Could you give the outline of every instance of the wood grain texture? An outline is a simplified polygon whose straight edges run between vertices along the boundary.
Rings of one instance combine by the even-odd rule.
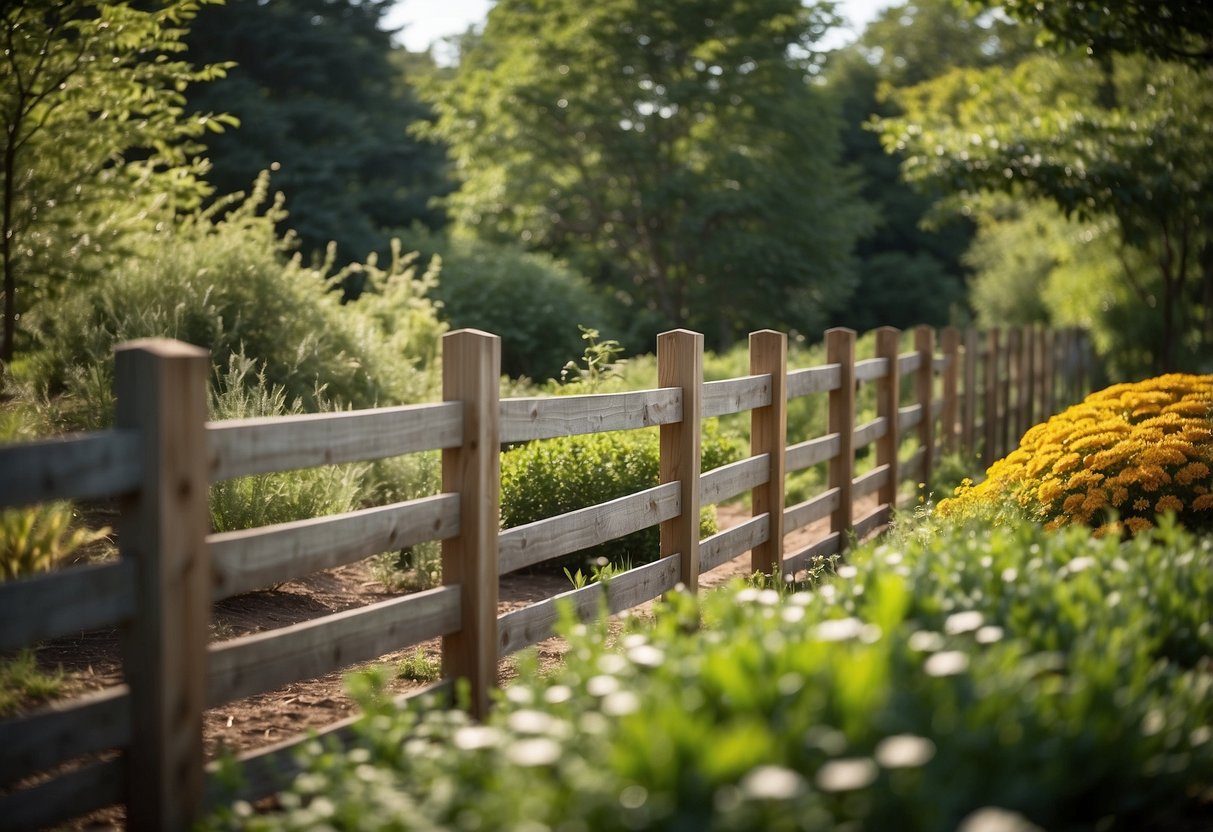
[[[462,430],[461,408],[450,402],[329,413],[309,414],[212,422],[207,425],[210,481],[216,482],[240,476],[383,458],[411,453],[452,447],[459,444]]]
[[[705,506],[726,501],[748,490],[767,482],[770,475],[770,462],[767,454],[761,454],[743,459],[700,474],[700,499]]]
[[[853,513],[852,482],[854,471],[854,428],[856,412],[854,368],[855,358],[855,331],[844,328],[837,328],[826,331],[827,361],[841,365],[841,386],[829,395],[827,432],[839,434],[840,449],[838,454],[830,460],[828,471],[828,487],[838,490],[838,504],[830,516],[830,531],[840,534],[844,548],[851,529]]]
[[[463,596],[462,587],[449,585],[325,616],[274,630],[256,633],[213,645],[209,651],[210,671],[207,700],[210,707],[216,707],[239,698],[274,689],[290,682],[316,677],[361,661],[373,659],[429,639],[447,635],[458,630]]]
[[[0,796],[0,829],[13,830],[40,829],[121,802],[127,787],[127,779],[123,760],[117,758],[87,764],[56,778],[10,794]]]
[[[831,433],[824,436],[789,446],[786,451],[786,470],[789,474],[822,462],[826,462],[838,455],[841,449],[841,436],[837,433]]]
[[[121,623],[129,619],[134,612],[134,565],[127,560],[101,564],[85,565],[0,584],[0,653],[28,646],[57,637]]]
[[[854,366],[854,375],[856,382],[867,382],[877,380],[885,376],[888,371],[889,361],[885,358],[879,357],[857,361]]]
[[[771,382],[773,377],[771,373],[759,373],[749,376],[709,382],[703,384],[703,418],[710,418],[733,414],[769,406],[772,401],[773,391]],[[782,393],[784,373],[776,376],[779,393]],[[751,373],[756,373],[752,366]]]
[[[475,330],[460,330],[443,335],[443,400],[460,403],[462,410],[462,434],[459,443],[442,451],[442,492],[460,495],[460,534],[442,541],[442,582],[448,587],[458,586],[463,591],[459,627],[443,639],[443,676],[468,680],[470,711],[475,718],[483,718],[489,709],[489,691],[497,682],[496,619],[499,579],[498,547],[500,491],[500,422],[499,391],[501,358],[499,337]]]
[[[627,393],[505,399],[500,401],[501,443],[510,443],[617,430],[635,429],[679,422],[682,418],[681,389],[656,389]]]
[[[206,422],[210,360],[206,350],[166,339],[149,339],[121,344],[115,351],[116,427],[138,432],[143,440],[140,455],[143,480],[138,492],[121,500],[118,531],[121,558],[134,566],[134,612],[129,626],[123,630],[124,669],[129,686],[132,739],[129,754],[130,770],[141,774],[127,781],[128,828],[139,830],[176,830],[189,828],[198,817],[204,778],[202,723],[205,706],[206,648],[210,618],[209,552],[204,540],[209,527]]]
[[[806,526],[811,523],[829,516],[840,507],[840,488],[831,488],[813,498],[784,509],[784,520],[785,528],[788,533]]]
[[[701,541],[701,567],[703,572],[707,572],[724,564],[746,551],[766,541],[770,535],[770,515],[764,514],[749,519],[729,529],[717,533]]]
[[[0,469],[4,474],[0,479],[0,506],[19,506],[59,499],[94,499],[120,495],[133,491],[140,485],[142,473],[139,454],[140,438],[135,431],[108,430],[95,433],[0,446]]]
[[[39,772],[82,755],[87,755],[128,744],[130,739],[130,713],[129,690],[124,684],[64,702],[57,702],[44,710],[0,722],[0,747],[5,751],[0,757],[0,788],[32,773]]]
[[[787,375],[786,386],[787,398],[792,399],[815,393],[829,392],[838,389],[841,384],[841,367],[836,363],[790,371]]]
[[[499,568],[503,574],[527,567],[620,537],[678,516],[681,510],[681,487],[676,483],[669,483],[611,501],[509,529],[499,533]]]
[[[770,405],[751,410],[751,456],[767,455],[768,470],[765,482],[751,489],[752,517],[767,515],[768,534],[751,549],[751,571],[777,576],[782,555],[784,533],[782,511],[784,503],[787,423],[787,397],[783,386],[787,371],[787,336],[771,329],[751,333],[749,341],[750,373],[769,375],[771,388]]]
[[[898,459],[902,429],[900,425],[900,406],[901,380],[900,365],[897,359],[902,333],[897,328],[883,327],[876,330],[876,354],[889,359],[891,370],[877,386],[876,395],[877,417],[886,421],[886,429],[876,444],[876,464],[888,469],[887,481],[880,489],[878,499],[881,503],[892,504],[896,502],[898,479]]]
[[[855,450],[865,447],[889,434],[888,427],[888,421],[884,418],[877,418],[855,427],[853,435],[853,446]]]
[[[661,426],[659,471],[661,484],[676,482],[680,484],[680,514],[660,524],[660,553],[663,558],[678,552],[681,556],[680,580],[692,592],[697,591],[699,568],[699,518],[700,500],[699,489],[701,454],[700,440],[701,432],[703,369],[703,335],[686,330],[673,330],[659,335],[657,341],[658,383],[664,387],[679,387],[682,391],[682,422]]]
[[[459,533],[459,495],[440,494],[411,501],[259,528],[210,535],[207,539],[213,564],[213,598],[217,600],[279,583],[321,570],[347,564],[378,553],[401,549],[424,541],[445,539]]]

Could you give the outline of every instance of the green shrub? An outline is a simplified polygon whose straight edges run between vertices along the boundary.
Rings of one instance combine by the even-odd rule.
[[[501,457],[501,520],[503,527],[510,528],[639,492],[659,485],[659,433],[653,429],[565,437],[531,443],[507,450]],[[654,526],[552,562],[549,567],[558,570],[562,567],[579,568],[600,557],[617,564],[627,560],[638,566],[658,559],[660,530]],[[722,435],[712,422],[705,424],[702,439],[702,467],[705,471],[742,458],[738,442]],[[714,509],[705,506],[701,518],[701,537],[716,531]]]
[[[584,278],[546,255],[531,253],[511,247],[461,239],[449,239],[423,234],[406,235],[406,243],[424,252],[436,254],[441,262],[441,275],[431,294],[441,305],[441,316],[454,328],[477,328],[502,337],[502,371],[509,376],[525,375],[540,381],[557,377],[564,364],[582,353],[577,324],[602,329],[606,326],[602,300]]]
[[[1198,803],[1213,778],[1213,545],[1170,527],[1125,543],[1076,530],[1054,535],[1029,526],[980,534],[957,528],[902,547],[860,547],[834,578],[794,592],[752,587],[694,598],[674,594],[652,627],[633,622],[630,632],[609,639],[607,625],[563,625],[570,643],[563,667],[547,675],[525,668],[483,726],[456,712],[396,712],[366,676],[358,679],[369,712],[348,755],[311,743],[303,757],[305,768],[271,814],[256,816],[242,803],[213,817],[212,828],[288,829],[333,828],[664,830],[668,829],[934,832],[961,829],[1131,830],[1150,828],[1203,828],[1210,806]]]

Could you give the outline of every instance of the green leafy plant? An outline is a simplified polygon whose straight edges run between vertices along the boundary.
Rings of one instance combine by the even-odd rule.
[[[577,392],[593,393],[598,391],[604,382],[622,375],[623,362],[618,360],[623,348],[616,339],[602,339],[597,329],[578,325],[582,340],[586,342],[580,364],[572,359],[566,363],[560,374],[560,379],[563,385],[573,385]]]
[[[57,695],[61,689],[64,677],[62,668],[49,673],[39,668],[34,652],[27,649],[9,658],[0,658],[0,718],[12,715],[25,705],[51,698]]]
[[[400,661],[396,667],[396,677],[402,679],[421,682],[431,682],[441,678],[442,670],[441,661],[431,657],[420,646]]]
[[[108,527],[95,530],[81,527],[72,505],[65,501],[56,501],[29,507],[0,509],[0,581],[31,575],[50,570],[70,559],[73,555],[91,544],[107,539],[111,531]]]

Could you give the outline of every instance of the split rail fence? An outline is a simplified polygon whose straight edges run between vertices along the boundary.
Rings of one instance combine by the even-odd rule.
[[[905,353],[902,332],[886,327],[875,332],[875,357],[856,361],[856,334],[843,328],[826,332],[826,365],[789,370],[786,335],[768,330],[750,335],[750,376],[704,383],[702,335],[680,329],[658,337],[658,389],[616,394],[499,400],[499,338],[471,330],[449,333],[443,342],[443,403],[261,419],[207,422],[208,355],[198,348],[167,340],[134,341],[116,348],[117,422],[112,430],[0,448],[0,508],[57,499],[119,499],[118,560],[0,584],[0,654],[86,631],[118,627],[126,683],[0,723],[0,827],[32,828],[124,802],[131,829],[185,829],[219,793],[202,751],[203,711],[441,637],[444,679],[432,689],[449,692],[452,679],[468,679],[473,713],[484,714],[500,658],[549,636],[561,601],[586,616],[596,614],[604,591],[611,612],[621,612],[683,585],[694,592],[699,575],[749,551],[753,570],[789,575],[888,524],[902,482],[927,482],[941,451],[980,452],[986,464],[1006,452],[1024,429],[1084,394],[1091,367],[1086,339],[1079,331],[958,331],[918,327]],[[519,527],[499,529],[499,450],[504,443],[660,426],[660,485],[630,496]],[[245,531],[210,534],[207,501],[210,484],[237,477],[432,451],[442,451],[442,493],[415,500]],[[266,632],[209,644],[208,625],[214,601],[429,540],[442,540],[442,586]],[[498,616],[498,577],[660,523],[660,559],[613,578]],[[751,456],[711,471],[700,471],[700,420],[749,411]],[[246,797],[272,793],[291,770],[296,741],[247,755]],[[828,397],[828,431],[788,443],[787,401],[812,394]],[[752,495],[752,519],[700,540],[699,508],[748,493]],[[785,508],[785,475],[823,462],[828,465],[828,486],[814,498]],[[802,550],[785,556],[784,535],[829,517],[829,533]],[[859,384],[874,384],[875,418],[856,425],[856,391]],[[856,451],[874,444],[875,467],[856,477]],[[856,519],[856,500],[874,492],[879,507]],[[914,455],[900,461],[901,439],[917,439]],[[321,733],[342,736],[349,719]]]

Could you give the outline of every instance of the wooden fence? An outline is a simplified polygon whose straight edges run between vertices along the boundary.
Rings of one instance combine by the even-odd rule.
[[[449,691],[452,679],[468,679],[473,713],[484,714],[500,658],[549,636],[561,600],[592,616],[604,592],[611,612],[626,610],[683,585],[694,591],[699,575],[749,551],[756,571],[792,573],[887,524],[902,481],[927,482],[940,451],[980,452],[987,462],[1005,453],[1024,429],[1084,393],[1091,366],[1086,341],[1079,331],[941,331],[919,327],[911,350],[901,353],[902,333],[885,327],[875,333],[875,357],[856,361],[856,333],[840,328],[826,332],[827,364],[789,371],[785,335],[767,330],[750,336],[750,376],[704,383],[702,335],[680,329],[657,340],[658,389],[630,393],[498,400],[499,340],[476,330],[449,333],[443,343],[443,403],[207,423],[208,355],[202,350],[165,339],[131,342],[116,349],[117,426],[108,431],[0,448],[0,508],[56,499],[119,499],[118,560],[0,584],[0,654],[87,630],[118,627],[127,683],[0,723],[0,828],[30,828],[124,802],[132,829],[185,829],[217,793],[202,752],[203,710],[441,637],[445,680],[432,687]],[[499,450],[502,444],[660,425],[660,485],[633,495],[516,528],[499,530]],[[441,494],[337,515],[236,532],[209,533],[207,500],[209,484],[236,477],[442,450]],[[208,625],[213,601],[428,540],[442,540],[442,586],[266,632],[208,644]],[[660,559],[612,579],[497,616],[498,576],[660,523]],[[700,471],[700,420],[749,411],[751,456],[708,472]],[[295,742],[249,754],[247,796],[271,793],[291,769]],[[787,437],[787,401],[812,394],[828,397],[828,431],[817,437]],[[753,519],[700,540],[699,507],[724,501],[750,492]],[[819,495],[785,509],[785,475],[821,463],[828,464],[828,485]],[[828,516],[829,532],[808,547],[785,557],[784,535]],[[856,425],[856,391],[859,384],[874,384],[875,419]],[[875,466],[856,477],[856,452],[874,444]],[[856,519],[855,501],[877,493],[879,507]],[[914,456],[899,461],[901,439],[917,437]],[[340,736],[349,729],[349,719],[321,733]]]

